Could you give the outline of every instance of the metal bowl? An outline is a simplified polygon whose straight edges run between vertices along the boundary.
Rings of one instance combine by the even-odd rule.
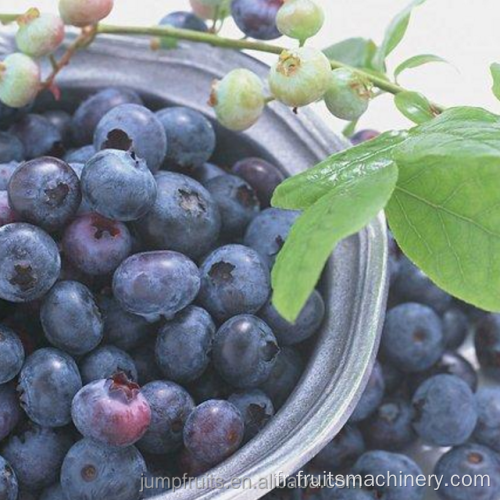
[[[224,488],[213,489],[207,484],[195,489],[186,487],[156,498],[166,500],[183,499],[257,499],[273,488],[277,474],[291,475],[313,457],[345,424],[361,396],[376,355],[385,307],[387,287],[387,259],[386,226],[381,214],[368,227],[339,245],[324,272],[322,289],[327,305],[327,316],[301,380],[287,402],[259,435],[230,458],[210,472],[213,478],[224,478]],[[62,106],[72,110],[83,96],[105,86],[126,86],[137,90],[150,106],[181,105],[197,109],[213,119],[213,113],[207,104],[209,89],[213,80],[238,67],[245,67],[266,78],[267,67],[254,59],[238,52],[182,43],[177,50],[152,52],[146,40],[107,37],[101,38],[85,51],[78,54],[69,66],[63,70],[58,80],[63,96]],[[303,110],[297,115],[277,102],[268,107],[260,122],[244,134],[235,134],[217,126],[218,144],[215,161],[223,165],[231,165],[235,160],[247,155],[262,156],[280,166],[287,174],[292,175],[307,169],[334,152],[346,147],[346,142],[335,136],[310,112]],[[13,52],[12,38],[0,38],[0,52]],[[231,478],[245,478],[246,489],[231,486]],[[250,480],[254,488],[247,488]]]

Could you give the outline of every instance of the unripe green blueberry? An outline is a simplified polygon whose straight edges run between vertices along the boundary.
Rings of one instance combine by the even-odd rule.
[[[190,4],[192,9],[195,14],[203,19],[211,20],[215,18],[222,19],[226,18],[230,12],[230,0],[190,0]]]
[[[371,94],[371,83],[366,79],[357,73],[351,70],[342,68],[332,71],[329,86],[324,98],[325,103],[329,111],[338,118],[351,121],[356,120],[367,110]]]
[[[110,14],[115,0],[59,0],[59,11],[62,18],[66,24],[70,24],[79,27],[83,27],[95,24]]]
[[[28,104],[33,101],[39,91],[41,80],[40,73],[40,69],[37,63],[28,56],[21,53],[14,53],[6,57],[0,65],[0,101],[9,106],[15,108],[20,108]]]
[[[265,106],[265,100],[263,84],[259,77],[249,70],[243,69],[236,69],[227,74],[223,79],[214,83],[210,99],[210,104],[214,107],[217,118],[222,125],[231,130],[240,131],[244,130],[250,127],[258,120],[262,113]]]
[[[318,33],[324,23],[324,14],[323,9],[312,0],[285,0],[284,4],[279,10],[277,14],[276,21],[277,27],[280,33],[291,38],[297,39],[303,42]]]
[[[307,105],[322,98],[330,83],[331,73],[331,68],[329,60],[321,51],[307,47],[303,47],[293,50],[286,50],[282,52],[278,60],[270,70],[269,82],[272,93],[274,97],[288,106],[299,107]]]
[[[40,14],[39,10],[35,8],[29,11],[18,19],[19,28],[16,37],[16,42],[19,50],[28,55],[36,58],[46,56],[55,51],[61,44],[64,38],[64,24],[61,18],[52,14]]]

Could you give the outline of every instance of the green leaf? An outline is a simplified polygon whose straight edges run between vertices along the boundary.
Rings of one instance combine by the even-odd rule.
[[[410,4],[393,19],[387,29],[382,43],[375,55],[373,60],[375,68],[382,70],[384,67],[386,57],[397,47],[404,37],[407,30],[413,9],[413,8],[422,4],[427,0],[413,0]]]
[[[376,46],[372,40],[361,38],[350,38],[335,44],[323,50],[324,54],[330,59],[333,59],[356,68],[363,68],[370,67],[374,55],[377,49]]]
[[[456,297],[487,310],[500,311],[500,117],[478,108],[457,108],[448,110],[430,122],[414,128],[405,142],[396,147],[393,155],[400,171],[397,185],[386,211],[394,235],[405,254],[413,261],[439,286]]]
[[[395,95],[394,99],[396,106],[403,115],[415,123],[420,124],[433,119],[438,113],[432,106],[428,100],[421,93],[410,91],[404,91]]]
[[[292,209],[303,209],[312,205],[338,185],[366,177],[376,176],[379,170],[393,166],[392,151],[395,146],[405,139],[406,132],[386,132],[371,140],[333,155],[316,166],[283,182],[275,191],[272,201],[273,206]]]
[[[273,304],[284,318],[291,322],[295,320],[316,285],[325,264],[338,242],[362,229],[387,203],[393,191],[397,178],[397,166],[393,163],[385,168],[380,169],[371,175],[341,182],[302,214],[293,226],[282,249],[278,255],[272,274],[273,290]]]
[[[493,63],[490,67],[491,74],[493,79],[493,83],[492,90],[495,96],[499,101],[500,99],[500,64],[498,63]]]
[[[400,64],[399,64],[395,70],[394,75],[396,79],[402,72],[406,70],[415,68],[430,63],[436,63],[438,62],[443,63],[447,63],[446,60],[438,56],[430,54],[424,54],[411,57]]]

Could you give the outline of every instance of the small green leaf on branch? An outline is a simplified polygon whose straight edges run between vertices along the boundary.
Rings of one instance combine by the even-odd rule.
[[[394,98],[395,104],[399,111],[406,117],[417,124],[422,124],[436,117],[439,113],[423,95],[417,92],[406,91],[396,94]]]
[[[426,64],[433,63],[449,63],[446,60],[438,56],[430,54],[422,54],[410,58],[398,65],[394,72],[394,75],[397,81],[397,79],[401,73],[407,70],[419,67]]]
[[[498,63],[493,63],[490,67],[491,74],[493,79],[493,83],[492,90],[495,96],[499,101],[500,99],[500,64]]]
[[[330,59],[336,60],[347,65],[358,68],[370,68],[371,66],[372,60],[377,49],[375,43],[371,40],[360,38],[350,38],[330,46],[322,51]]]

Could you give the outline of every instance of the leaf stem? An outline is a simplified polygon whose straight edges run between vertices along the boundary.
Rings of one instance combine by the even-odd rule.
[[[9,24],[16,21],[19,17],[22,14],[0,14],[0,23],[5,24]]]

